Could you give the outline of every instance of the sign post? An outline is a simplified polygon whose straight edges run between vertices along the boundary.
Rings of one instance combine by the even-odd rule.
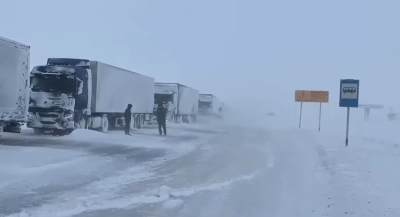
[[[295,93],[295,102],[300,102],[300,113],[299,124],[299,128],[301,128],[302,114],[302,108],[303,102],[315,102],[320,103],[319,118],[319,123],[318,130],[320,131],[321,122],[322,104],[323,103],[328,103],[329,101],[329,91],[312,91],[300,90],[296,90]]]
[[[320,131],[321,123],[321,113],[322,107],[322,103],[320,103],[319,114],[319,124],[318,131]]]
[[[353,107],[358,107],[359,95],[359,80],[347,79],[343,79],[341,80],[340,81],[340,94],[339,107],[347,107],[347,114],[346,135],[346,148],[348,145],[349,123],[350,117],[350,108]]]
[[[302,114],[302,106],[303,102],[301,102],[300,105],[300,112],[299,125],[299,130],[301,128],[301,124]]]

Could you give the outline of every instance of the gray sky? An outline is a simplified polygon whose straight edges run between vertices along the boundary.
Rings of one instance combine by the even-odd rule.
[[[360,79],[360,101],[400,106],[400,87],[399,83],[400,61],[400,31],[398,27],[400,0],[257,0],[205,0],[199,1],[177,0],[144,1],[128,0],[70,0],[66,1],[48,0],[1,0],[0,35],[27,44],[31,46],[31,67],[44,63],[48,57],[75,57],[101,61],[154,77],[159,81],[180,82],[196,88],[202,92],[213,93],[226,99],[242,99],[250,94],[255,101],[259,100],[270,103],[293,103],[295,89],[329,90],[331,94],[331,106],[336,108],[338,104],[339,80],[343,78],[351,78]]]

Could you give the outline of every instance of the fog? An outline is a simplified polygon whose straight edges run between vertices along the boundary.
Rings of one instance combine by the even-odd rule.
[[[96,0],[78,1],[25,0],[15,1],[1,1],[0,26],[0,35],[27,44],[31,46],[31,67],[44,63],[48,57],[70,57],[97,60],[154,77],[157,81],[178,82],[194,87],[204,93],[211,93],[220,97],[232,107],[241,108],[241,117],[257,117],[266,112],[272,111],[291,120],[298,120],[299,104],[294,102],[294,90],[330,90],[330,103],[323,105],[323,127],[331,120],[345,120],[345,108],[338,108],[339,79],[360,79],[360,103],[381,104],[385,106],[380,112],[384,117],[391,107],[400,108],[398,96],[400,89],[398,83],[400,67],[400,33],[396,26],[400,17],[398,10],[400,2],[395,0],[349,0],[326,1],[316,0],[250,1],[228,0],[214,1],[210,0],[196,1],[175,0],[167,1]],[[318,104],[305,103],[303,109],[303,127],[318,127]],[[362,110],[354,110],[351,118],[362,117]]]

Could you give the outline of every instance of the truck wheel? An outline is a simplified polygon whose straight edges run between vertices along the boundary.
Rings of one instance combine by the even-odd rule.
[[[103,116],[101,120],[101,124],[100,131],[103,132],[108,132],[109,122],[107,116]]]
[[[41,129],[38,129],[34,128],[34,134],[37,135],[43,135],[44,133],[45,132]]]
[[[136,121],[137,124],[137,129],[141,129],[142,128],[141,119],[139,115],[138,117],[137,115],[135,123]]]
[[[62,136],[64,136],[69,134],[73,131],[71,130],[67,130],[69,129],[62,130],[56,129],[54,130],[53,131],[53,135]]]
[[[140,119],[141,127],[145,126],[145,118],[142,114],[140,117]]]
[[[21,133],[21,125],[18,123],[12,123],[10,124],[5,126],[3,129],[4,132],[19,133]]]
[[[130,129],[134,129],[135,127],[135,120],[133,116],[132,115],[130,125]]]

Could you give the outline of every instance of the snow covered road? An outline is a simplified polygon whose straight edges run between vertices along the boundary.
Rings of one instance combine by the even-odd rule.
[[[394,165],[400,164],[399,156],[400,152],[396,137],[375,136],[376,129],[362,132],[355,132],[348,148],[344,147],[343,136],[333,131],[319,133],[314,130],[283,128],[264,128],[230,127],[222,128],[203,126],[172,127],[169,137],[154,136],[154,130],[144,130],[136,133],[131,141],[120,139],[119,132],[102,137],[96,134],[84,137],[76,133],[75,138],[51,138],[35,137],[29,145],[21,146],[20,140],[13,138],[2,138],[0,152],[3,165],[0,172],[7,175],[0,178],[0,216],[20,217],[33,216],[72,216],[77,217],[100,216],[234,216],[397,216],[400,212],[398,204],[400,197],[400,173]],[[31,155],[43,157],[43,165],[25,166],[38,160]],[[107,139],[111,137],[116,143],[111,145]],[[46,140],[46,144],[38,145]]]

